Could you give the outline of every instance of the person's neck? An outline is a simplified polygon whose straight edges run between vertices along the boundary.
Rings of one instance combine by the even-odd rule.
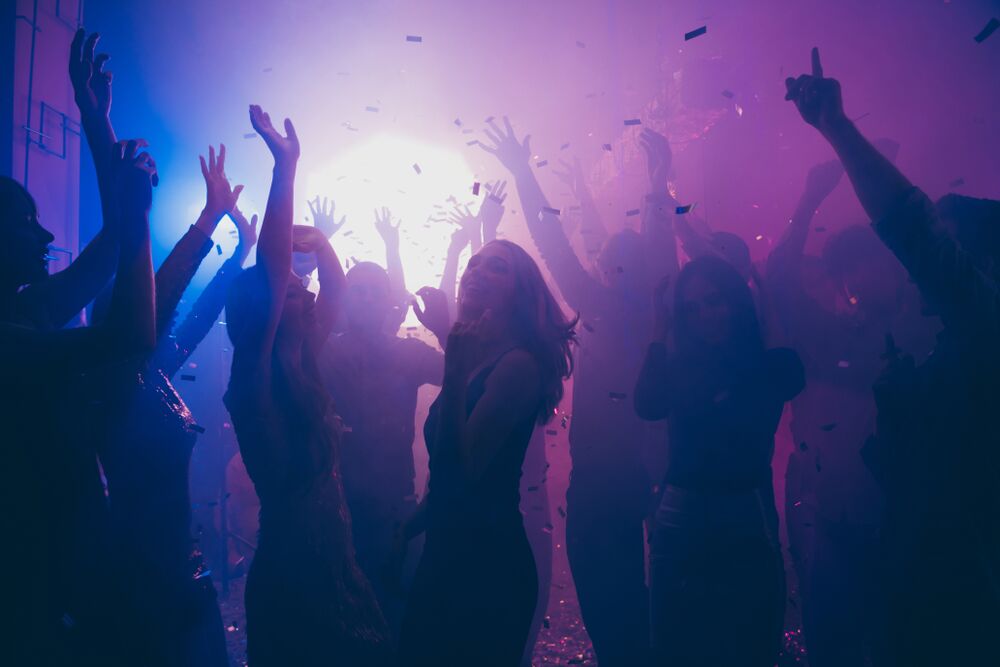
[[[6,282],[0,289],[0,320],[5,321],[13,321],[16,315],[15,311],[16,299],[18,293],[19,287]]]

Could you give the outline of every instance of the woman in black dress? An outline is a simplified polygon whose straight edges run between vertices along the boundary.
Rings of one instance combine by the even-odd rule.
[[[408,538],[426,528],[426,541],[404,617],[400,643],[401,661],[411,667],[450,665],[518,666],[529,632],[537,598],[537,573],[519,509],[519,481],[524,456],[535,424],[549,420],[563,393],[562,381],[573,371],[570,347],[575,339],[575,321],[568,321],[548,289],[537,266],[521,247],[506,241],[492,241],[471,258],[459,286],[458,320],[448,336],[442,392],[431,408],[424,430],[430,457],[430,487],[418,512],[404,528]]]
[[[293,189],[299,147],[292,123],[285,121],[286,136],[280,136],[260,107],[251,106],[251,123],[275,157],[274,175],[258,242],[258,264],[236,279],[227,302],[227,321],[234,348],[232,373],[225,401],[238,437],[241,454],[261,503],[258,548],[247,578],[245,605],[247,614],[248,658],[250,667],[336,665],[367,667],[387,665],[390,655],[388,630],[370,585],[354,560],[350,522],[337,462],[338,420],[316,367],[316,352],[331,331],[344,278],[338,259],[323,234],[314,227],[293,227]],[[321,288],[316,300],[291,271],[292,250],[316,254]]]
[[[675,666],[730,665],[769,667],[775,664],[781,636],[784,604],[784,578],[771,476],[772,441],[785,404],[803,388],[803,368],[795,352],[787,349],[765,349],[750,290],[738,272],[723,260],[705,257],[688,263],[677,278],[673,309],[676,327],[664,302],[667,284],[658,289],[659,313],[655,342],[650,345],[635,392],[635,408],[642,419],[669,421],[669,460],[661,503],[655,517],[650,558],[652,640],[656,664]]]

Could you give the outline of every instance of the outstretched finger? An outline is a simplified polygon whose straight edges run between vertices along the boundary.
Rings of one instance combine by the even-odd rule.
[[[491,118],[487,122],[490,126],[497,136],[504,136],[504,133],[496,123],[495,119]]]
[[[286,135],[287,138],[297,142],[298,140],[295,128],[291,120],[286,117],[284,124]]]
[[[226,153],[226,148],[224,144],[220,144],[216,167],[218,172],[221,174],[224,174],[224,168]]]
[[[234,206],[238,200],[240,195],[244,188],[244,185],[241,184],[234,187],[232,192],[233,196]]]
[[[91,63],[94,61],[94,55],[97,43],[100,39],[100,33],[93,33],[85,42],[82,53],[82,60]]]
[[[814,77],[821,78],[823,77],[823,71],[820,59],[820,55],[817,47],[813,47],[811,52],[812,70],[812,74]]]
[[[70,61],[74,64],[79,63],[82,59],[82,49],[85,38],[85,31],[83,28],[79,28],[75,34],[70,47]]]
[[[503,118],[504,125],[509,136],[514,137],[514,131],[511,123],[506,115]]]
[[[111,58],[110,54],[102,53],[97,55],[94,61],[94,65],[95,71],[100,73],[104,73],[103,68],[107,62]]]
[[[483,132],[487,137],[495,146],[499,146],[502,141],[501,137],[501,133],[498,128],[495,133],[489,129],[484,129]]]
[[[199,155],[199,159],[203,176],[207,180],[209,177],[209,173],[207,164],[204,156]]]
[[[217,167],[216,156],[214,146],[210,145],[209,150],[209,154],[208,165],[209,171],[213,173],[216,172],[216,165]]]

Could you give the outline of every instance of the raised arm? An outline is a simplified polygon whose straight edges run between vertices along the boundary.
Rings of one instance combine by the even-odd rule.
[[[316,302],[316,341],[317,347],[322,345],[331,333],[336,322],[346,285],[346,277],[342,266],[326,235],[314,226],[294,225],[292,232],[292,251],[313,254],[316,259],[320,287]]]
[[[252,126],[263,139],[274,159],[274,165],[270,190],[258,242],[257,263],[262,273],[261,298],[264,308],[261,319],[250,323],[238,341],[234,341],[234,353],[231,382],[252,382],[262,387],[268,387],[270,382],[271,357],[275,336],[291,274],[291,263],[295,173],[299,154],[298,139],[291,121],[285,120],[286,136],[281,136],[273,126],[269,116],[257,105],[250,105],[250,118]]]
[[[876,232],[906,268],[925,297],[940,309],[945,322],[975,322],[981,333],[994,336],[1000,334],[1000,289],[993,279],[980,270],[973,259],[944,228],[926,195],[916,189],[900,171],[865,138],[844,112],[839,81],[824,77],[818,49],[812,50],[812,74],[786,79],[787,99],[793,101],[803,119],[818,130],[834,149],[842,162],[860,202],[871,219]]]
[[[42,332],[14,325],[0,325],[0,335],[4,340],[0,354],[7,357],[1,365],[6,369],[25,369],[33,374],[44,368],[56,368],[68,372],[80,372],[108,363],[148,354],[155,344],[154,293],[148,218],[155,164],[146,152],[136,155],[138,141],[116,144],[108,161],[112,176],[114,206],[109,208],[114,217],[111,225],[120,242],[115,279],[108,316],[102,323],[90,327]]]
[[[484,198],[477,215],[482,232],[482,242],[487,243],[496,240],[498,229],[505,212],[505,201],[507,197],[506,189],[507,181],[498,181],[494,184],[486,184],[487,196]],[[473,253],[479,249],[475,244],[477,238],[473,237]]]
[[[111,173],[111,158],[116,139],[109,119],[112,75],[102,69],[109,58],[107,54],[94,55],[99,36],[95,33],[86,38],[85,30],[81,29],[76,32],[70,48],[69,73],[84,132],[94,161],[102,205],[104,226],[69,267],[53,275],[48,280],[25,289],[23,298],[45,313],[50,325],[57,328],[64,326],[104,288],[114,273],[119,240],[107,223],[117,216],[111,191],[114,186],[114,177]]]
[[[608,237],[600,212],[587,184],[581,163],[578,158],[574,158],[572,165],[564,160],[559,160],[565,171],[554,169],[552,173],[569,186],[581,209],[581,217],[579,231],[588,260],[595,261]]]
[[[504,117],[505,130],[500,129],[491,119],[489,129],[484,131],[493,146],[480,143],[482,149],[495,156],[511,174],[514,179],[522,209],[531,235],[549,270],[571,308],[585,313],[604,309],[605,289],[583,267],[565,235],[557,215],[551,208],[530,166],[530,135],[521,140],[517,139],[509,120]]]
[[[200,155],[201,169],[206,185],[206,203],[198,219],[175,246],[156,272],[157,304],[157,330],[159,336],[167,335],[176,309],[185,291],[204,258],[212,247],[211,237],[222,218],[235,208],[243,186],[231,187],[224,170],[225,166],[226,148],[221,144],[217,158],[214,147],[210,146],[208,161]]]
[[[258,218],[255,214],[249,222],[238,208],[234,208],[231,215],[236,224],[239,235],[239,241],[235,252],[220,268],[203,290],[183,321],[175,328],[173,349],[158,355],[157,363],[167,376],[171,377],[190,356],[214,325],[223,309],[230,287],[235,279],[242,273],[242,266],[256,242],[256,230]]]
[[[672,152],[666,137],[649,129],[645,129],[638,140],[646,156],[650,187],[642,214],[642,224],[641,233],[645,240],[646,263],[650,270],[649,277],[651,287],[657,284],[666,276],[675,276],[679,271],[676,242],[673,224],[676,208],[675,204],[667,189],[669,172],[672,161]]]
[[[393,224],[391,212],[387,207],[382,207],[381,211],[375,209],[375,221],[374,226],[382,239],[386,250],[386,268],[389,280],[390,292],[390,298],[394,308],[394,319],[389,324],[394,335],[405,318],[409,307],[410,297],[406,287],[404,270],[400,252],[399,231],[401,220]]]

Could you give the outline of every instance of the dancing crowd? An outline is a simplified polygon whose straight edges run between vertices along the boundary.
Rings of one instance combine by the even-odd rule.
[[[112,79],[95,35],[79,30],[72,42],[69,73],[97,177],[104,226],[66,270],[48,274],[49,234],[32,195],[11,178],[0,177],[0,408],[5,474],[0,660],[5,665],[226,666],[229,660],[214,582],[192,535],[189,465],[201,429],[172,381],[223,311],[234,355],[225,402],[259,506],[259,532],[245,587],[248,665],[527,666],[546,606],[551,564],[550,530],[520,507],[526,483],[545,481],[544,427],[558,416],[565,380],[573,379],[565,545],[583,620],[601,666],[774,666],[781,648],[788,594],[772,472],[775,438],[787,403],[794,446],[785,480],[788,562],[800,582],[804,633],[812,666],[1000,665],[1000,438],[991,420],[1000,395],[1000,202],[949,195],[934,203],[893,164],[895,145],[869,141],[844,113],[839,81],[825,76],[815,48],[810,73],[786,80],[787,99],[833,148],[838,160],[814,167],[784,236],[759,264],[737,234],[715,231],[671,194],[671,144],[649,128],[637,135],[649,172],[639,229],[607,233],[578,163],[562,175],[580,204],[579,253],[570,228],[536,180],[529,139],[490,119],[481,146],[507,172],[538,256],[562,298],[549,287],[532,252],[497,235],[506,210],[507,181],[488,184],[479,210],[458,209],[440,285],[406,293],[397,223],[387,208],[375,212],[375,226],[386,245],[386,266],[358,261],[347,272],[334,247],[339,227],[330,201],[308,202],[314,225],[294,225],[300,140],[290,119],[279,129],[262,107],[249,105],[250,122],[271,156],[272,176],[264,214],[247,219],[226,173],[225,145],[200,159],[207,194],[203,211],[154,272],[149,217],[159,176],[142,139],[119,140],[110,121]],[[827,239],[821,258],[804,253],[815,212],[845,174],[872,224],[849,226]],[[224,220],[236,224],[239,243],[178,325],[174,312]],[[427,490],[417,494],[412,450],[418,389],[440,387],[423,428],[430,468]],[[397,334],[410,308],[441,348]],[[653,480],[643,456],[649,449],[666,451],[666,475]],[[90,307],[87,326],[74,326],[78,312]],[[472,253],[460,277],[460,254]]]

